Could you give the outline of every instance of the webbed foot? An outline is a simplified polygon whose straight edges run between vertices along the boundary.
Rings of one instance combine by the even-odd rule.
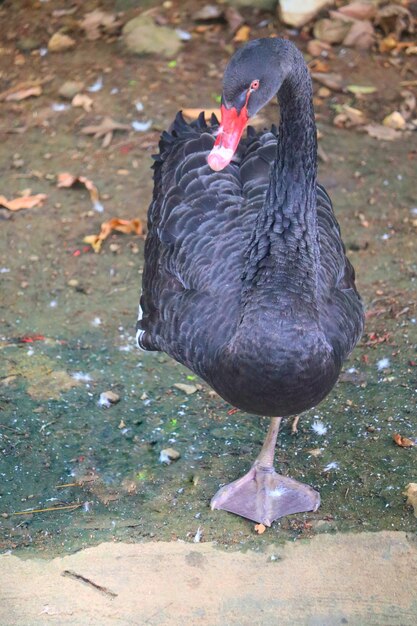
[[[214,496],[211,501],[211,509],[222,509],[262,524],[269,527],[275,519],[291,514],[317,510],[320,504],[320,495],[312,487],[277,473],[273,467],[265,467],[257,460],[246,475],[235,481],[221,488]]]

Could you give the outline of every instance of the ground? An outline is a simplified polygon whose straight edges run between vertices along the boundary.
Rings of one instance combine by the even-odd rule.
[[[46,193],[43,204],[16,212],[0,208],[1,238],[0,435],[1,439],[0,544],[4,561],[30,573],[29,556],[38,576],[48,576],[48,567],[77,571],[70,555],[83,548],[93,549],[98,564],[102,542],[128,542],[134,554],[172,554],[179,559],[195,553],[231,564],[241,557],[261,588],[257,573],[273,549],[285,550],[288,573],[297,561],[288,542],[302,542],[308,571],[311,558],[323,558],[323,572],[334,562],[323,556],[324,549],[345,550],[347,561],[351,545],[363,551],[346,576],[362,576],[363,557],[369,545],[398,543],[409,556],[385,572],[388,580],[399,579],[395,613],[386,605],[380,623],[411,624],[414,607],[405,598],[416,575],[411,538],[416,520],[404,494],[407,484],[416,481],[416,446],[402,447],[393,442],[394,434],[416,442],[416,238],[417,204],[415,193],[417,133],[403,130],[394,141],[381,141],[355,129],[334,126],[334,116],[346,104],[362,111],[375,123],[402,106],[404,88],[416,91],[416,56],[396,57],[334,46],[327,73],[337,73],[345,85],[374,86],[374,93],[354,94],[346,90],[319,91],[324,87],[315,81],[315,102],[320,139],[320,179],[330,192],[367,311],[366,332],[344,369],[337,387],[321,405],[303,416],[296,437],[285,424],[280,440],[279,469],[320,489],[322,504],[317,513],[287,517],[259,536],[250,522],[209,508],[209,501],[219,485],[244,473],[259,450],[267,425],[263,419],[236,412],[189,372],[163,355],[137,353],[133,339],[143,259],[143,238],[133,234],[112,233],[96,254],[83,237],[99,234],[101,223],[112,218],[145,220],[152,190],[151,155],[157,151],[158,137],[180,108],[217,108],[223,69],[235,46],[223,23],[197,33],[192,17],[198,3],[183,3],[157,9],[158,18],[193,34],[174,61],[129,55],[116,34],[88,41],[76,22],[91,8],[114,10],[114,2],[83,2],[72,16],[52,16],[55,2],[2,3],[0,29],[3,35],[0,53],[0,195],[9,199]],[[242,10],[252,38],[274,32],[291,36],[305,52],[309,36],[284,30],[271,14]],[[125,125],[153,120],[149,131],[118,130],[104,148],[101,139],[81,132],[83,128],[99,124],[105,115]],[[99,190],[104,213],[95,211],[85,187],[57,188],[58,176],[65,172],[89,178]],[[72,106],[58,94],[67,80],[82,81],[93,106],[90,111]],[[62,27],[77,43],[70,51],[40,55],[51,35]],[[43,88],[40,96],[9,101],[3,94],[23,82]],[[330,613],[329,621],[303,621],[302,610],[293,623],[371,623],[342,608],[339,621]],[[327,596],[325,587],[315,590],[317,607],[331,597],[338,607],[344,593]],[[169,465],[160,463],[160,451],[172,447],[182,455]],[[100,393],[112,390],[121,400],[107,408],[99,404]],[[265,124],[277,120],[277,106],[271,103],[263,114]],[[151,619],[151,607],[141,623],[170,623],[171,616]],[[120,559],[130,547],[123,543],[109,551]],[[119,17],[125,21],[139,12],[134,5]],[[38,613],[54,602],[44,594]],[[104,85],[97,91],[87,91],[101,77]],[[29,623],[22,612],[13,623]],[[370,566],[380,575],[377,555]],[[190,384],[189,395],[175,385]],[[79,584],[63,578],[60,586]],[[119,2],[117,10],[136,4]],[[124,614],[119,623],[134,623]],[[243,549],[254,551],[245,556],[237,553]],[[107,580],[97,583],[113,589]],[[28,596],[21,596],[23,610]]]

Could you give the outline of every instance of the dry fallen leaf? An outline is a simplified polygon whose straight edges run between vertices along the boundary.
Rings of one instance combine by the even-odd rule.
[[[375,20],[375,24],[379,26],[384,32],[385,35],[394,34],[399,39],[404,31],[405,32],[414,33],[414,20],[410,11],[405,7],[395,4],[389,4],[377,10]]]
[[[5,99],[7,101],[20,101],[32,97],[39,97],[42,93],[42,88],[39,84],[35,86],[29,87],[25,89],[22,89],[8,95]]]
[[[16,211],[24,209],[29,209],[33,208],[37,206],[41,206],[47,197],[47,194],[38,194],[20,197],[9,201],[5,196],[0,196],[0,206],[4,207],[11,211]]]
[[[24,81],[26,82],[21,82],[6,90],[0,94],[0,101],[19,101],[26,98],[41,95],[42,93],[41,81]]]
[[[364,113],[360,110],[356,108],[351,107],[345,104],[341,107],[341,111],[335,117],[333,121],[334,125],[340,128],[349,128],[354,126],[358,126],[362,125],[366,123],[366,118]]]
[[[407,125],[406,121],[402,115],[399,111],[395,111],[385,117],[382,123],[385,126],[397,130],[401,130],[405,129]]]
[[[230,6],[225,6],[224,16],[228,24],[230,34],[234,34],[244,22],[244,19],[236,7]]]
[[[414,516],[417,517],[417,483],[409,483],[406,487],[404,492],[403,493],[404,496],[407,496],[407,504],[412,506],[414,510]]]
[[[371,19],[375,16],[376,12],[376,7],[373,3],[367,2],[354,1],[345,6],[339,7],[337,12],[349,17],[350,17],[356,20],[367,20]]]
[[[385,53],[389,52],[393,50],[397,47],[398,43],[397,38],[393,35],[391,34],[378,42],[379,50],[381,53]]]
[[[328,88],[334,91],[342,91],[344,86],[343,79],[342,75],[338,73],[317,73],[313,72],[311,75],[314,80]]]
[[[343,41],[343,45],[362,50],[367,50],[371,48],[375,39],[375,35],[373,26],[371,22],[367,20],[357,21],[351,25],[351,27]]]
[[[321,41],[316,39],[311,39],[307,44],[307,49],[308,53],[314,57],[319,56],[324,52],[329,53],[331,50],[331,46],[329,43]]]
[[[233,41],[236,43],[243,43],[248,41],[250,36],[250,27],[247,25],[242,25],[237,31],[234,37],[233,36]]]
[[[103,32],[104,33],[111,34],[117,31],[122,22],[117,20],[115,15],[97,9],[86,14],[80,24],[81,28],[85,31],[88,40],[92,41],[99,39]]]
[[[322,449],[318,448],[313,448],[315,449],[311,449],[307,450],[307,453],[313,456],[313,457],[317,457],[321,455],[323,451]]]
[[[48,43],[48,48],[49,52],[61,52],[66,51],[74,47],[76,44],[75,40],[69,36],[61,33],[57,31],[50,39]]]
[[[368,136],[384,141],[392,141],[402,136],[402,134],[398,131],[381,124],[371,123],[362,128],[370,135]]]
[[[314,59],[309,63],[309,67],[310,71],[314,72],[323,73],[328,73],[330,68],[329,64],[325,61],[321,59],[317,58],[315,59]]]
[[[113,132],[117,130],[126,131],[131,130],[131,126],[126,124],[118,123],[108,116],[106,116],[101,120],[100,124],[96,125],[87,126],[81,129],[82,134],[92,134],[96,138],[104,137],[103,138],[102,146],[107,148],[110,144],[113,136]]]
[[[196,392],[198,388],[197,387],[196,385],[187,384],[181,383],[175,383],[173,386],[178,389],[182,391],[187,395],[190,395]]]
[[[84,185],[89,192],[92,203],[95,210],[99,212],[103,212],[103,207],[100,201],[99,197],[99,193],[97,188],[92,181],[83,176],[75,176],[67,172],[58,174],[57,180],[57,188],[69,188],[77,184]]]
[[[412,447],[416,445],[414,441],[397,433],[394,433],[392,437],[394,442],[399,446],[402,447],[407,448]]]
[[[265,532],[266,528],[264,524],[260,523],[259,524],[255,524],[254,529],[259,535],[263,534]]]
[[[113,230],[127,234],[133,233],[143,237],[144,231],[142,223],[140,219],[125,220],[117,218],[113,218],[108,221],[101,224],[101,232],[97,235],[91,235],[84,237],[83,241],[91,245],[95,253],[101,252],[100,251],[103,241],[111,234]]]
[[[74,107],[82,107],[86,112],[90,112],[92,109],[93,105],[93,101],[88,95],[79,93],[74,96],[70,104]]]

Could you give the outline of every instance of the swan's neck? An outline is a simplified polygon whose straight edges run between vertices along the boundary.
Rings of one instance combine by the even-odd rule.
[[[310,304],[316,304],[318,258],[319,252],[317,236],[316,191],[317,156],[316,131],[312,101],[311,80],[307,69],[303,63],[298,63],[284,82],[278,94],[281,115],[275,163],[272,168],[269,187],[264,204],[258,216],[254,233],[248,252],[244,281],[247,297],[254,289],[268,292],[267,298],[271,298],[271,290],[282,300],[286,291],[290,298]]]

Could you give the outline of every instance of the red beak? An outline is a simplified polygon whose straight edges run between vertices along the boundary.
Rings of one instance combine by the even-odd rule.
[[[245,126],[249,118],[246,106],[241,109],[239,114],[234,106],[228,110],[223,104],[221,107],[221,122],[216,140],[214,146],[207,159],[210,167],[215,171],[219,171],[225,168],[231,161],[236,151]]]

